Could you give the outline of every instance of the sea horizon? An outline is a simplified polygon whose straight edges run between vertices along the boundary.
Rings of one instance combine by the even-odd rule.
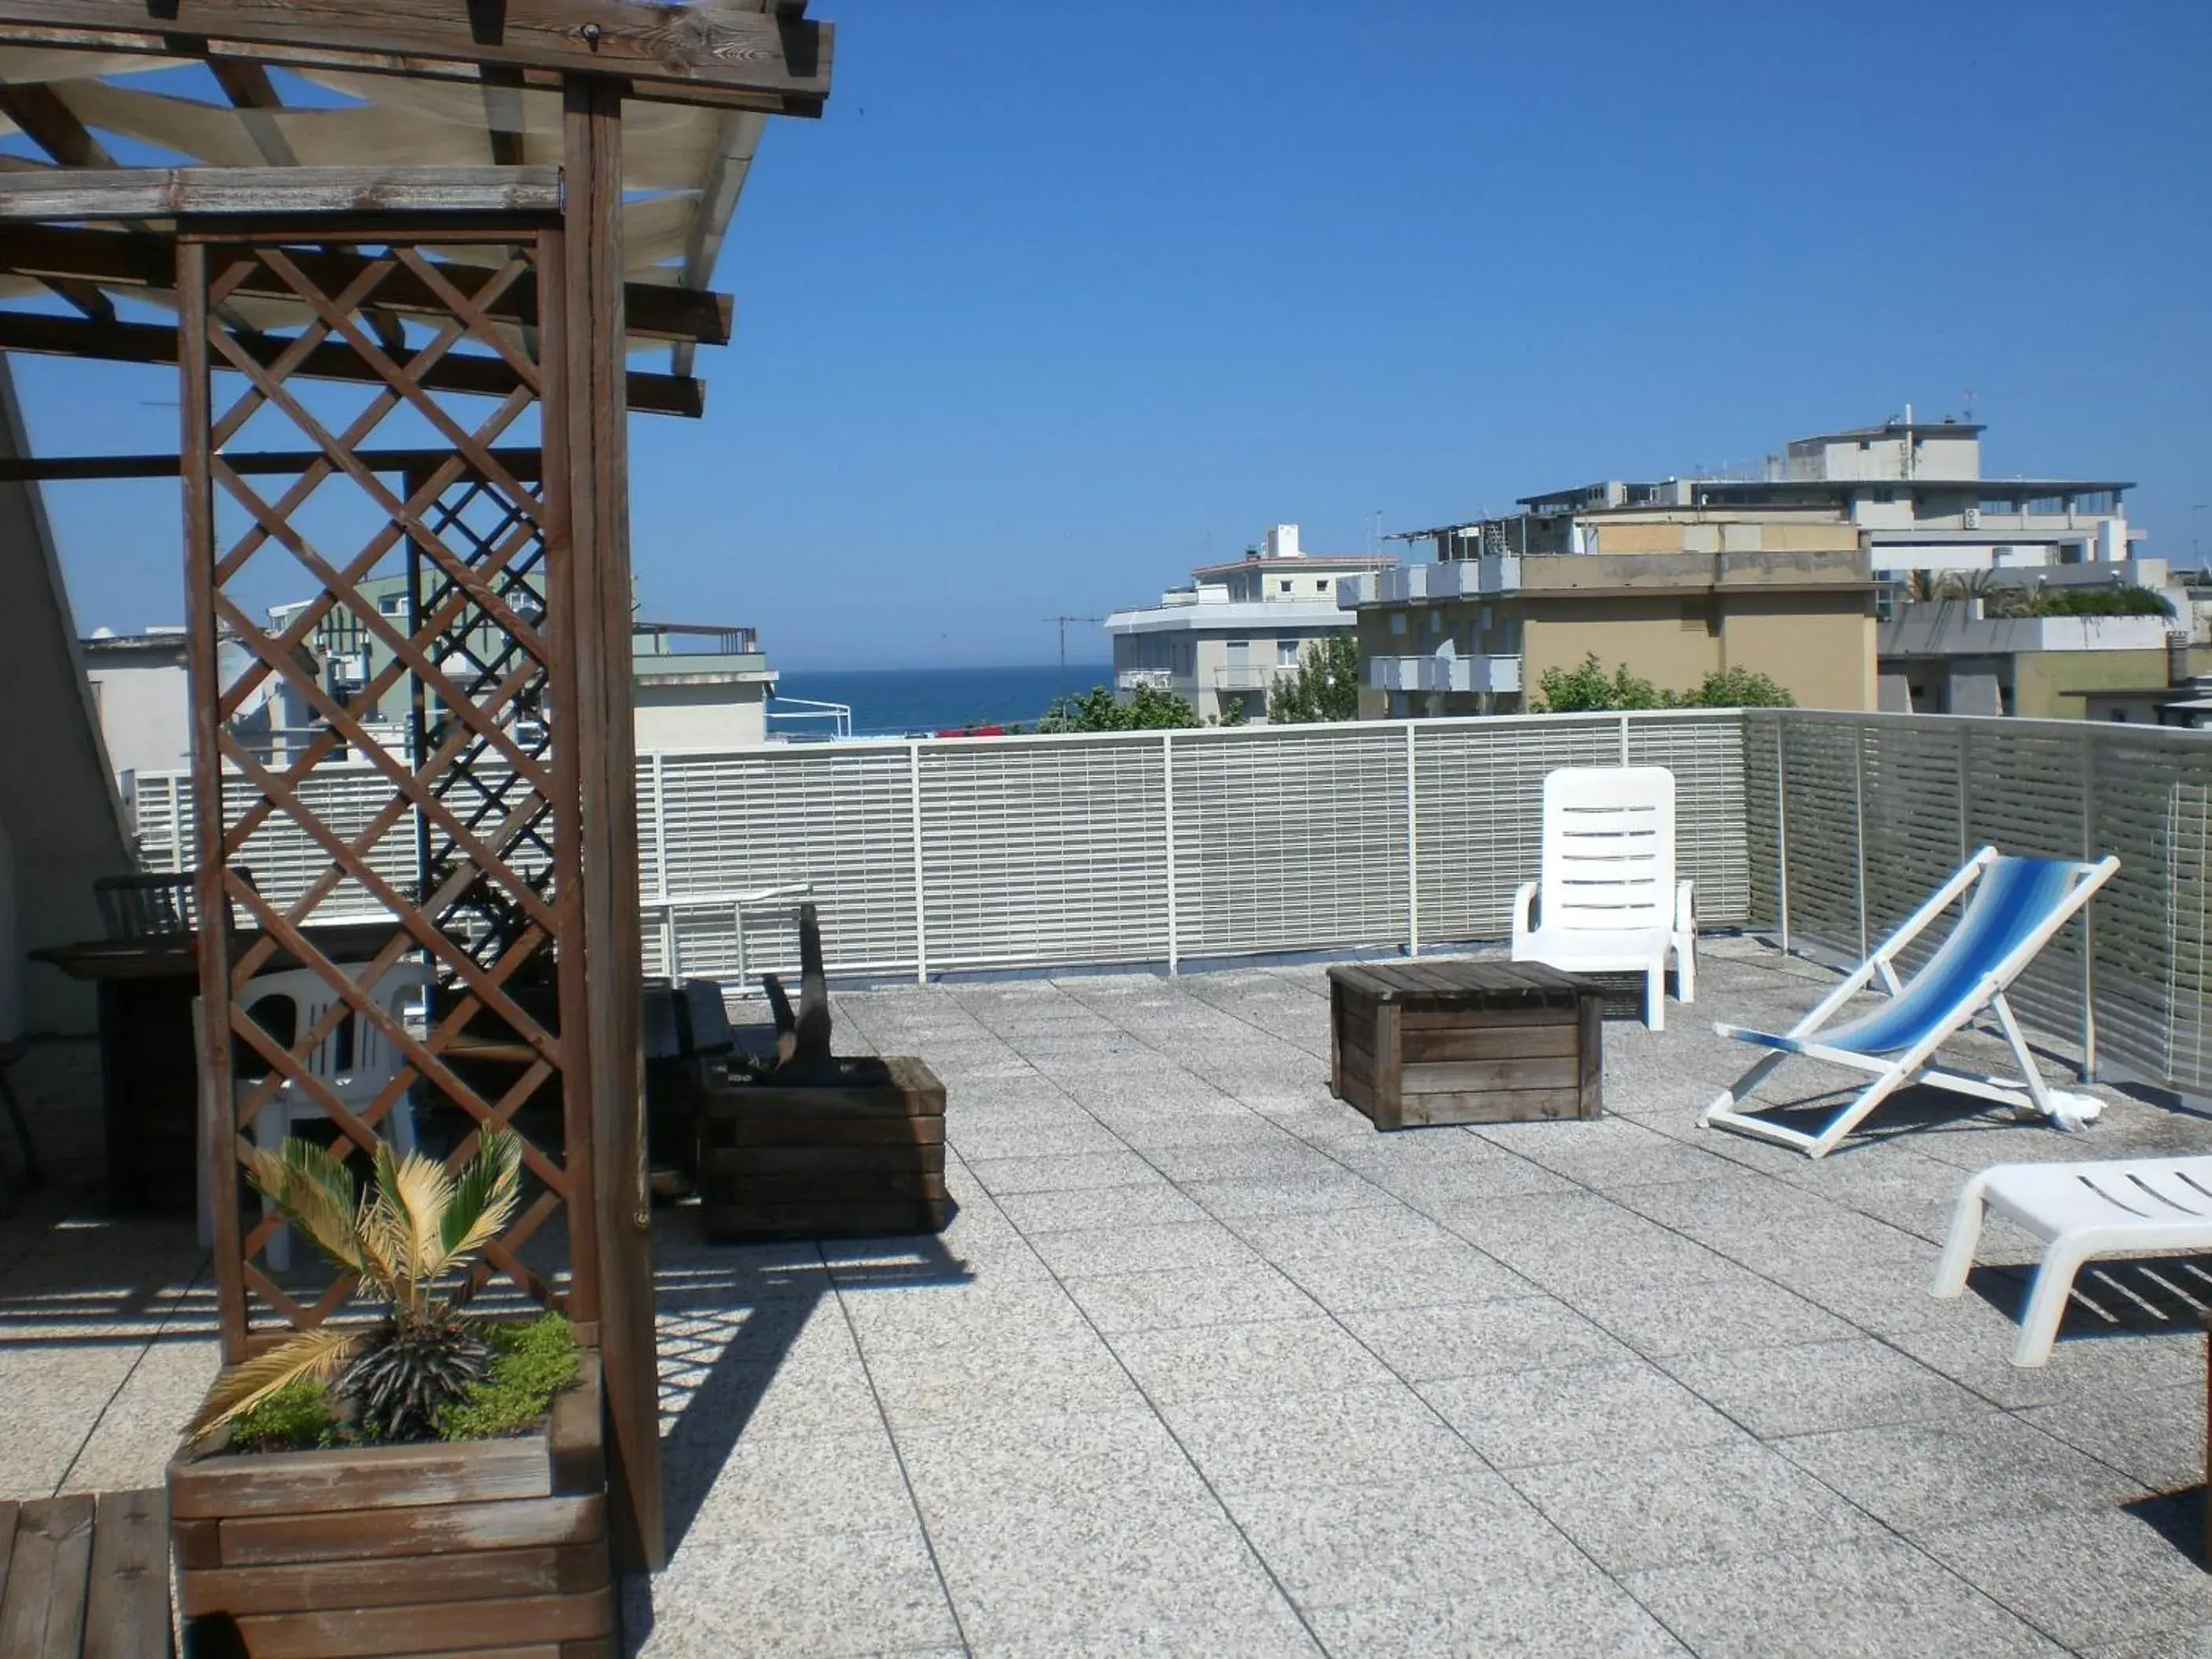
[[[1054,664],[1021,666],[782,670],[775,700],[804,699],[847,704],[852,708],[852,731],[857,736],[905,736],[984,725],[1034,725],[1057,697],[1112,684],[1111,663]],[[816,722],[777,721],[774,729],[785,735],[805,735]]]

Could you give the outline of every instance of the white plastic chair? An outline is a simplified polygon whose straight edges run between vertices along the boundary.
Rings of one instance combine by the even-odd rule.
[[[1948,1239],[1931,1290],[1939,1297],[1958,1297],[1965,1286],[1987,1210],[1995,1210],[2037,1236],[2046,1249],[2022,1304],[2021,1327],[2010,1358],[2015,1367],[2037,1367],[2047,1360],[2078,1269],[2091,1258],[2212,1250],[2212,1156],[2059,1164],[1995,1165],[1970,1178],[1960,1193]]]
[[[1675,878],[1674,779],[1668,769],[1647,767],[1556,769],[1543,784],[1540,878],[1522,884],[1515,897],[1511,959],[1541,963],[1569,973],[1641,972],[1646,976],[1646,1024],[1653,1030],[1662,1030],[1666,963],[1670,953],[1675,961],[1680,1001],[1694,1001],[1693,883]]]
[[[349,1012],[306,1056],[304,1069],[330,1090],[349,1110],[358,1111],[370,1105],[398,1073],[403,1063],[399,1051],[377,1027]],[[270,1002],[289,1002],[293,1009],[293,1033],[303,1033],[320,1021],[339,997],[321,975],[307,970],[289,970],[257,976],[247,982],[236,1000],[249,1014]],[[257,1146],[273,1152],[279,1148],[300,1119],[327,1116],[319,1102],[289,1078],[254,1116],[252,1131]],[[386,970],[370,993],[372,1000],[404,1026],[408,1005],[425,999],[435,976],[422,964],[401,963]],[[396,1150],[404,1155],[416,1150],[416,1132],[410,1104],[404,1093],[381,1121]],[[289,1229],[281,1227],[270,1238],[265,1253],[270,1267],[281,1272],[289,1267]],[[234,1097],[242,1103],[259,1087],[262,1079],[240,1077],[234,1081]]]
[[[2097,1115],[2095,1097],[2051,1089],[2044,1081],[2004,994],[2045,947],[2119,867],[2117,857],[2092,863],[2006,856],[1986,846],[1977,852],[1860,966],[1787,1033],[1775,1034],[1722,1024],[1717,1032],[1770,1050],[1707,1107],[1698,1121],[1791,1146],[1820,1158],[1898,1088],[1921,1084],[2037,1112],[2064,1128],[2077,1128]],[[1796,1054],[1869,1075],[1862,1091],[1814,1133],[1768,1121],[1748,1102],[1752,1090],[1784,1060]],[[1941,1047],[1985,1010],[1995,1015],[2021,1067],[2018,1077],[1968,1075],[1932,1064]],[[1945,939],[1909,978],[1900,979],[1894,964],[1901,953],[1955,902],[1966,908]],[[1831,1025],[1852,998],[1876,986],[1887,996],[1861,1018]]]

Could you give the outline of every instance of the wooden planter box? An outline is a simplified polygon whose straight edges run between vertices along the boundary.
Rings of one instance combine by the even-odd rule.
[[[1333,1092],[1372,1119],[1377,1128],[1600,1116],[1601,1110],[1602,994],[1597,988],[1541,965],[1484,962],[1331,968]]]
[[[577,1382],[556,1399],[548,1429],[527,1436],[466,1443],[219,1455],[172,1462],[167,1474],[172,1547],[187,1652],[247,1653],[258,1659],[331,1659],[462,1652],[544,1659],[609,1659],[614,1651],[599,1355],[585,1350]]]
[[[699,1104],[699,1182],[704,1228],[713,1237],[739,1239],[940,1231],[951,1214],[944,1180],[945,1089],[924,1061],[913,1056],[840,1060],[841,1077],[818,1085],[790,1085],[716,1073]]]

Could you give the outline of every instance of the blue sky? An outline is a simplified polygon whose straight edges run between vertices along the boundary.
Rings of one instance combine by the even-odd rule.
[[[1371,534],[1504,509],[1516,495],[1595,479],[1754,461],[1791,436],[1898,412],[1955,413],[1972,387],[1989,473],[2128,477],[2150,551],[2185,561],[2194,536],[2212,554],[2212,5],[1948,3],[1892,15],[1774,6],[1467,5],[1454,0],[1235,0],[1170,11],[913,0],[817,0],[840,28],[835,94],[823,121],[777,123],[762,149],[720,276],[738,297],[738,342],[702,356],[711,411],[700,423],[641,417],[633,423],[634,546],[644,609],[666,619],[757,623],[774,660],[788,667],[1049,662],[1057,645],[1048,616],[1144,603],[1206,556],[1231,556],[1276,519],[1300,522],[1310,548],[1356,550]],[[148,570],[173,568],[173,486],[73,487],[52,500],[83,625],[173,621],[177,600]],[[127,447],[98,432],[174,419],[158,378],[21,362],[23,394],[41,448]],[[1103,638],[1071,634],[1071,655],[1103,659]]]

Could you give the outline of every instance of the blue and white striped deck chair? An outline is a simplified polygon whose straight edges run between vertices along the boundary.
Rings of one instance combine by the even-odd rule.
[[[2117,857],[2092,863],[2004,856],[1986,846],[1978,851],[1856,969],[1784,1036],[1719,1024],[1718,1033],[1771,1049],[1704,1111],[1699,1121],[1802,1149],[1812,1158],[1821,1158],[1898,1088],[1921,1084],[2037,1111],[2066,1127],[2077,1127],[2097,1112],[2094,1097],[2051,1090],[2043,1082],[2004,993],[2041,950],[2119,867]],[[1769,1121],[1743,1102],[1763,1079],[1793,1054],[1871,1074],[1873,1080],[1815,1134]],[[1939,1047],[1985,1010],[1993,1012],[2021,1065],[2019,1078],[1969,1076],[1931,1065]],[[1948,937],[1911,979],[1900,981],[1893,963],[1899,952],[1962,896],[1966,908]],[[1878,981],[1889,1000],[1850,1024],[1827,1024],[1848,1001]]]

